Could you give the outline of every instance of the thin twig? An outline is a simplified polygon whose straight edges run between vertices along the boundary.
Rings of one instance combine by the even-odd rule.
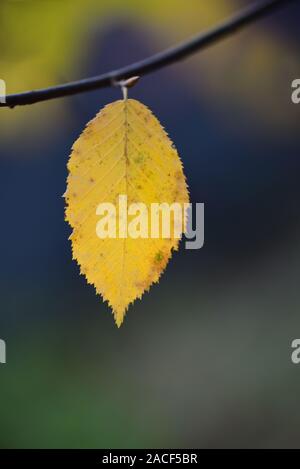
[[[273,11],[278,7],[286,5],[290,0],[264,0],[249,6],[223,22],[219,25],[205,32],[200,34],[185,42],[156,54],[148,58],[116,70],[111,71],[101,75],[92,77],[47,88],[10,95],[6,96],[6,103],[0,103],[0,107],[13,107],[19,105],[26,105],[57,98],[72,95],[105,87],[114,86],[116,82],[137,75],[144,75],[183,59],[192,54],[214,43]]]

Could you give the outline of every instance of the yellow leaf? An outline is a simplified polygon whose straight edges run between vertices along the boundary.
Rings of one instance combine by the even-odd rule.
[[[92,284],[112,308],[116,324],[120,327],[129,304],[148,290],[152,283],[157,282],[171,256],[172,250],[177,250],[180,238],[185,226],[186,204],[190,201],[181,162],[176,150],[159,122],[147,107],[135,100],[127,99],[114,102],[104,107],[88,125],[73,146],[68,166],[69,173],[67,182],[66,201],[66,219],[73,229],[71,237],[73,254],[88,282]],[[183,224],[179,227],[180,235],[175,237],[174,227],[176,223],[175,216],[171,211],[171,220],[170,233],[164,236],[161,223],[155,239],[151,234],[151,227],[154,231],[157,227],[151,217],[152,204],[164,204],[179,204],[183,209]],[[146,227],[148,221],[148,237],[136,237],[128,236],[129,228]],[[135,203],[142,203],[146,213],[145,218],[129,211],[129,207]],[[98,216],[105,213],[98,208],[104,203],[112,204],[117,209],[115,213],[105,212],[106,218]],[[116,237],[99,237],[99,229],[104,230],[104,226],[114,230]]]

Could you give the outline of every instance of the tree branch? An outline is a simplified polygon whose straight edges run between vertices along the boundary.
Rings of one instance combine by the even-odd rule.
[[[223,22],[218,26],[196,36],[189,40],[178,45],[151,56],[148,58],[116,70],[111,71],[104,74],[47,88],[10,95],[6,96],[6,103],[0,103],[0,107],[14,107],[18,105],[26,105],[57,98],[72,95],[105,87],[115,86],[118,81],[128,78],[134,75],[144,75],[183,59],[192,54],[212,44],[237,31],[260,18],[272,12],[278,7],[286,5],[290,0],[264,0],[249,6]]]

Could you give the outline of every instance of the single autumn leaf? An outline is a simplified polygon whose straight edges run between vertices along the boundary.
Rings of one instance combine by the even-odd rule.
[[[186,204],[190,201],[181,162],[177,152],[160,123],[146,106],[134,99],[124,99],[107,105],[87,125],[80,137],[74,143],[68,166],[69,171],[65,196],[66,200],[66,219],[73,229],[71,236],[73,257],[78,262],[81,272],[111,306],[117,326],[121,325],[129,304],[149,289],[150,285],[158,280],[172,254],[172,249],[177,250],[180,238],[185,227]],[[177,228],[180,236],[175,236],[176,219],[170,217],[171,223],[169,236],[163,236],[161,225],[156,233],[157,237],[147,236],[125,236],[131,222],[139,230],[149,220],[148,215],[153,204],[175,204],[183,207],[183,224]],[[131,211],[131,216],[126,220],[121,213],[121,203],[127,207],[142,203],[145,213]],[[119,207],[115,214],[108,215],[101,220],[99,216],[104,214],[99,205],[108,203]],[[99,230],[105,228],[115,228],[115,236],[99,237]],[[148,230],[157,228],[151,217]],[[137,213],[141,215],[135,219],[131,217]]]

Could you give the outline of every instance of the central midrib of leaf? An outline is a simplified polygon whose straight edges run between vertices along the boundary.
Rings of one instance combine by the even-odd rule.
[[[124,99],[123,103],[124,107],[124,147],[125,169],[125,173],[126,195],[128,195],[128,111],[127,109],[128,103],[127,99]],[[123,283],[125,267],[125,263],[126,259],[125,260],[126,241],[127,237],[125,236],[123,240],[122,253],[122,263],[120,279],[119,299],[119,303],[122,297],[123,289]]]

